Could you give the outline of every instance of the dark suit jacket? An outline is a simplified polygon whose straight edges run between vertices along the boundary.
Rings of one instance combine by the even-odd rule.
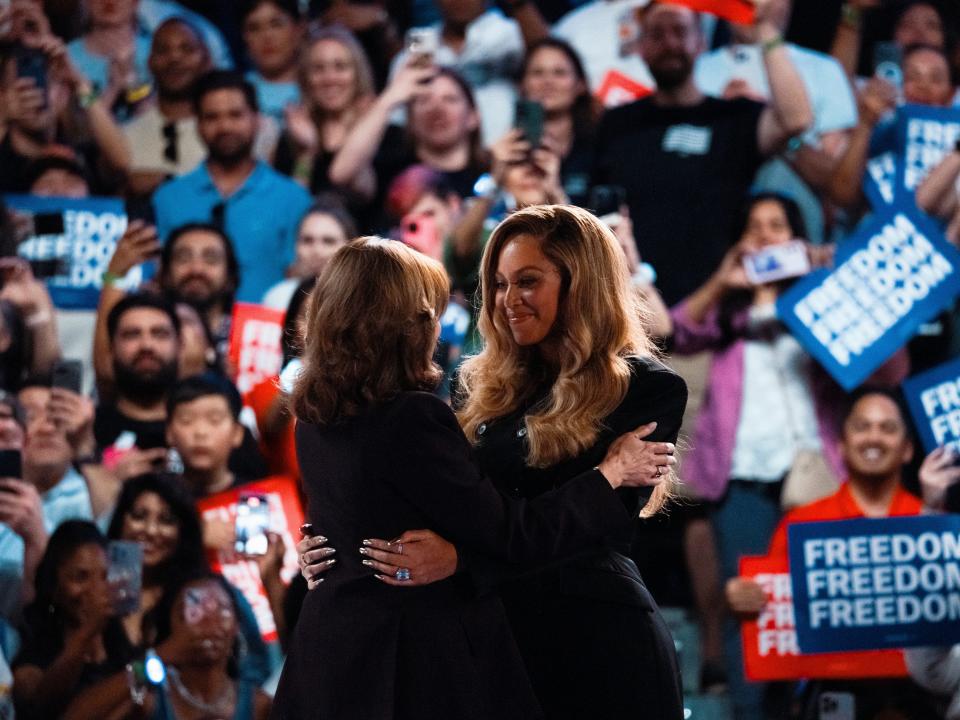
[[[640,717],[650,720],[682,718],[681,684],[672,639],[629,554],[632,526],[611,528],[601,548],[588,548],[573,557],[521,570],[466,551],[463,556],[473,581],[483,588],[498,588],[535,691],[550,720],[588,717],[599,720]],[[687,400],[686,385],[680,377],[654,360],[635,360],[626,399],[603,421],[603,429],[594,445],[575,457],[543,469],[526,467],[525,416],[549,391],[549,386],[513,415],[489,421],[478,428],[476,451],[483,473],[508,497],[530,499],[557,490],[601,462],[610,444],[620,435],[652,421],[659,423],[650,440],[676,442]],[[634,519],[650,493],[627,487],[616,492]]]
[[[309,519],[338,549],[338,567],[304,602],[274,704],[274,716],[289,720],[313,717],[366,720],[405,718],[509,719],[541,716],[497,596],[478,593],[458,576],[420,588],[394,588],[376,581],[357,551],[365,537],[395,537],[408,528],[429,527],[464,548],[514,562],[530,562],[572,552],[613,532],[626,532],[632,521],[619,498],[597,471],[585,472],[558,491],[531,501],[506,499],[481,475],[453,413],[445,404],[428,393],[410,392],[340,424],[324,428],[300,422],[297,429],[298,456],[309,503]]]

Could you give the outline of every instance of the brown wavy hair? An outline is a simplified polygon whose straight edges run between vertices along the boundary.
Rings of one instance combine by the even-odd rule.
[[[496,304],[495,278],[501,250],[514,238],[524,235],[540,238],[540,250],[556,266],[562,277],[560,302],[556,325],[551,334],[561,340],[560,364],[547,399],[526,417],[529,466],[546,467],[577,455],[595,444],[605,418],[625,399],[631,372],[629,359],[654,356],[654,349],[640,322],[646,311],[639,296],[630,288],[625,259],[612,230],[587,211],[573,206],[541,205],[522,209],[504,220],[491,235],[481,261],[481,303],[478,327],[485,342],[482,352],[464,361],[460,376],[464,402],[458,417],[468,438],[474,439],[479,424],[513,413],[530,400],[532,392],[550,378],[534,347],[521,347],[514,341],[506,318]],[[656,512],[669,494],[668,482],[657,487],[643,514]]]
[[[339,249],[322,273],[308,301],[303,327],[304,337],[303,367],[292,393],[292,406],[298,419],[323,426],[334,424],[408,390],[433,390],[442,378],[442,371],[431,359],[437,323],[449,299],[449,280],[441,264],[397,241],[362,236]]]

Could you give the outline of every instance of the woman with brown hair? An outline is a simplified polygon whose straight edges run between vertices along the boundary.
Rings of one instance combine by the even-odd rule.
[[[684,381],[657,361],[640,323],[644,308],[629,286],[625,260],[613,232],[587,211],[567,206],[535,206],[516,212],[497,227],[487,245],[482,259],[480,329],[486,347],[461,365],[462,404],[458,417],[484,474],[509,498],[532,500],[564,488],[603,458],[620,433],[645,425],[650,440],[675,442],[687,399]],[[505,605],[512,630],[538,698],[548,718],[681,718],[681,691],[672,639],[628,552],[633,524],[610,529],[602,543],[584,546],[576,556],[544,567],[527,566],[524,573],[497,563],[459,543],[455,548],[427,530],[402,534],[391,544],[380,540],[362,550],[386,583],[410,586],[451,574],[459,567],[479,588],[496,587]],[[648,503],[639,487],[618,490],[620,500],[633,519],[660,509],[669,489],[658,485]],[[302,564],[326,557],[308,539],[298,544]],[[658,462],[655,476],[669,470],[669,463]],[[315,587],[317,572],[303,572]],[[333,582],[339,571],[330,573],[325,582]],[[662,452],[662,441],[650,446]]]
[[[285,115],[286,128],[278,141],[274,162],[277,170],[290,176],[314,194],[333,188],[327,174],[330,164],[354,126],[375,99],[373,75],[368,58],[356,38],[344,27],[333,26],[311,30],[300,57],[298,73],[301,100],[299,104],[286,106]],[[349,191],[353,189],[348,182],[343,187]]]
[[[431,359],[448,293],[448,280],[440,264],[395,241],[361,237],[339,250],[317,282],[306,315],[304,365],[293,392],[298,452],[311,523],[322,529],[334,546],[367,548],[367,538],[398,535],[405,527],[434,527],[469,552],[519,563],[567,555],[602,541],[608,533],[627,530],[632,519],[613,488],[654,484],[634,432],[555,493],[534,502],[510,501],[499,494],[474,465],[469,446],[451,409],[426,390],[437,384],[441,373]],[[304,602],[276,697],[276,717],[497,719],[541,716],[496,595],[478,593],[452,577],[406,592],[374,578],[363,555],[343,552],[338,571]],[[410,575],[397,571],[396,580]]]

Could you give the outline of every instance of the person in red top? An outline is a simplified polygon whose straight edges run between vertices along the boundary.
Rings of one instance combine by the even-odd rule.
[[[832,495],[791,511],[785,515],[774,532],[769,546],[768,557],[788,561],[787,528],[794,523],[835,520],[919,515],[922,510],[922,502],[905,490],[902,484],[903,467],[912,459],[914,449],[902,405],[895,391],[866,387],[853,395],[841,428],[840,449],[847,472],[846,482]],[[853,694],[857,718],[873,718],[883,712],[924,705],[925,699],[918,696],[919,691],[907,680],[885,679],[880,681],[861,680],[820,682],[809,685],[803,701],[810,713],[802,713],[803,717],[815,717],[821,694],[827,691]],[[756,619],[767,603],[767,595],[761,586],[751,578],[737,577],[728,581],[724,592],[731,610],[744,620]],[[898,665],[902,665],[901,651],[869,651],[879,657],[893,653],[897,655]]]

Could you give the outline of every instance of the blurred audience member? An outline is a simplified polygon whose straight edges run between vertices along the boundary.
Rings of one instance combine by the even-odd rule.
[[[778,524],[769,545],[768,556],[787,562],[787,528],[793,523],[845,519],[908,516],[921,514],[921,502],[903,488],[903,466],[910,461],[914,450],[905,412],[897,395],[891,390],[864,387],[851,396],[842,422],[838,448],[846,471],[846,481],[837,492],[825,498],[790,511]],[[805,687],[803,717],[817,717],[822,695],[828,692],[848,692],[854,694],[855,706],[853,710],[857,718],[908,717],[932,717],[928,704],[914,686],[907,681],[894,679],[858,680],[854,679],[814,682]],[[766,594],[754,580],[735,576],[726,583],[725,593],[730,609],[742,619],[757,617],[766,604]],[[758,718],[759,714],[744,714],[737,717]],[[901,651],[880,650],[877,656]],[[753,685],[754,690],[762,691],[762,685]],[[760,554],[753,550],[743,554]]]
[[[35,599],[25,611],[25,634],[23,647],[14,664],[14,696],[19,717],[36,719],[59,717],[69,702],[80,690],[123,668],[134,654],[116,614],[112,593],[107,581],[107,541],[94,524],[81,520],[70,520],[61,524],[53,533],[37,570]]]
[[[166,681],[158,685],[149,684],[134,673],[120,672],[83,692],[70,707],[65,716],[65,720],[85,720],[91,717],[145,717],[163,720],[215,717],[242,720],[266,720],[271,700],[259,687],[260,681],[242,673],[243,652],[246,636],[242,635],[246,618],[242,597],[222,576],[192,569],[170,583],[154,611],[157,617],[156,655],[165,666]]]
[[[281,279],[294,257],[296,225],[310,203],[310,198],[302,188],[251,155],[257,127],[257,103],[252,86],[234,73],[214,70],[199,81],[195,99],[199,134],[209,152],[207,160],[190,173],[161,185],[154,197],[158,233],[165,242],[173,229],[190,222],[207,222],[224,231],[232,240],[240,268],[240,283],[237,289],[237,299],[246,302],[258,302],[266,290]]]
[[[830,56],[787,43],[789,56],[803,82],[813,113],[813,125],[804,136],[791,143],[790,152],[767,163],[760,169],[753,189],[776,191],[792,197],[801,209],[811,242],[820,243],[825,241],[825,227],[832,224],[824,214],[822,194],[826,189],[838,160],[846,146],[849,129],[856,125],[857,115],[853,94],[843,68]],[[728,99],[739,97],[769,102],[771,93],[756,29],[752,26],[731,24],[734,43],[703,55],[697,60],[694,77],[699,88],[707,94]],[[772,22],[781,34],[786,33],[794,0],[771,0],[769,14]]]
[[[298,231],[295,249],[295,260],[289,271],[290,276],[272,287],[263,297],[262,304],[277,309],[286,310],[296,290],[303,280],[319,276],[333,254],[358,234],[352,218],[334,196],[328,196],[313,204],[302,218]]]
[[[313,194],[333,188],[327,174],[333,158],[343,145],[348,134],[375,99],[375,89],[372,72],[365,53],[353,35],[339,26],[313,30],[301,54],[299,67],[300,103],[286,105],[284,116],[286,127],[277,144],[274,163],[277,170],[292,177]],[[349,199],[353,187],[346,184],[343,189]]]
[[[300,90],[297,80],[298,57],[304,29],[300,14],[300,4],[295,0],[245,0],[240,7],[244,43],[253,68],[245,77],[256,89],[258,106],[263,113],[282,123],[286,108],[299,102]]]
[[[640,50],[659,86],[653,96],[607,112],[598,129],[597,161],[593,182],[624,187],[640,255],[656,269],[661,293],[668,304],[675,303],[702,283],[718,265],[734,235],[735,214],[763,159],[783,149],[789,139],[805,132],[813,121],[803,84],[766,5],[756,13],[755,39],[762,44],[764,62],[771,89],[771,103],[767,106],[746,99],[726,100],[707,97],[695,85],[692,66],[706,44],[695,13],[688,8],[655,1],[644,10]]]
[[[106,103],[121,121],[130,120],[142,107],[152,91],[148,69],[148,57],[150,49],[150,33],[139,26],[136,20],[138,0],[91,0],[86,6],[88,26],[83,36],[70,42],[67,47],[71,58],[78,69],[92,84],[92,92],[97,95],[103,95]]]
[[[302,352],[302,323],[316,278],[312,277],[300,282],[291,297],[285,316],[281,344],[283,354],[280,373],[257,384],[245,395],[244,402],[254,410],[261,440],[261,450],[267,462],[270,474],[300,479],[294,431],[296,422],[287,401],[296,376],[302,366],[300,359]]]
[[[220,375],[207,373],[182,380],[173,386],[166,401],[166,443],[178,453],[183,465],[183,478],[196,497],[201,498],[241,485],[257,478],[251,476],[241,477],[230,470],[229,463],[231,452],[239,448],[244,438],[244,428],[239,419],[242,403],[239,393],[230,381]]]
[[[32,600],[34,592],[34,573],[46,546],[48,535],[63,521],[71,518],[94,519],[91,497],[85,477],[73,465],[92,451],[93,404],[68,390],[50,388],[50,376],[29,379],[20,390],[17,404],[0,404],[0,434],[9,449],[22,449],[21,477],[3,479],[7,492],[2,499],[5,516],[0,527],[0,553],[4,590],[0,595],[3,600],[2,612],[7,618],[17,614],[21,604]],[[22,422],[22,434],[11,423],[11,416]],[[3,419],[7,412],[7,408],[14,414]]]
[[[510,126],[516,95],[514,77],[520,66],[524,52],[524,37],[521,27],[515,19],[505,17],[499,9],[489,7],[485,0],[438,0],[437,4],[442,18],[437,24],[420,30],[433,31],[438,39],[438,45],[431,60],[440,66],[451,68],[466,81],[477,101],[484,143],[489,143],[500,137]],[[407,49],[397,55],[393,64],[394,77],[407,65],[418,60]]]
[[[844,6],[830,52],[839,61],[850,78],[855,78],[860,57],[864,16],[884,4],[897,8],[890,41],[902,51],[913,45],[926,45],[946,51],[948,35],[945,19],[937,3],[930,0],[904,0],[899,3],[881,3],[876,0],[849,0]]]
[[[863,209],[865,202],[863,183],[868,160],[896,148],[897,140],[897,128],[892,112],[897,106],[899,89],[882,77],[873,77],[862,86],[857,97],[859,119],[851,134],[849,143],[831,179],[829,193],[831,200],[841,206],[855,211]],[[954,90],[948,61],[945,54],[932,46],[917,45],[906,49],[903,58],[903,99],[904,103],[944,107],[951,105]],[[926,199],[930,185],[922,193],[921,201]]]
[[[560,180],[566,195],[573,204],[586,206],[589,181],[594,159],[593,153],[595,140],[594,134],[601,110],[599,105],[590,92],[584,68],[576,52],[567,42],[554,38],[546,38],[531,45],[524,59],[520,75],[520,92],[525,99],[540,103],[544,110],[544,138],[561,159]]]
[[[374,214],[383,203],[383,197],[395,177],[411,165],[420,163],[444,174],[450,184],[461,197],[470,196],[476,179],[486,168],[486,156],[481,145],[477,109],[468,85],[451,69],[427,67],[411,61],[399,69],[388,86],[352,130],[331,164],[329,173],[331,181],[340,186],[362,182],[367,197],[374,200]],[[406,129],[390,124],[391,113],[404,105],[407,109]],[[377,217],[372,226],[377,227]]]

